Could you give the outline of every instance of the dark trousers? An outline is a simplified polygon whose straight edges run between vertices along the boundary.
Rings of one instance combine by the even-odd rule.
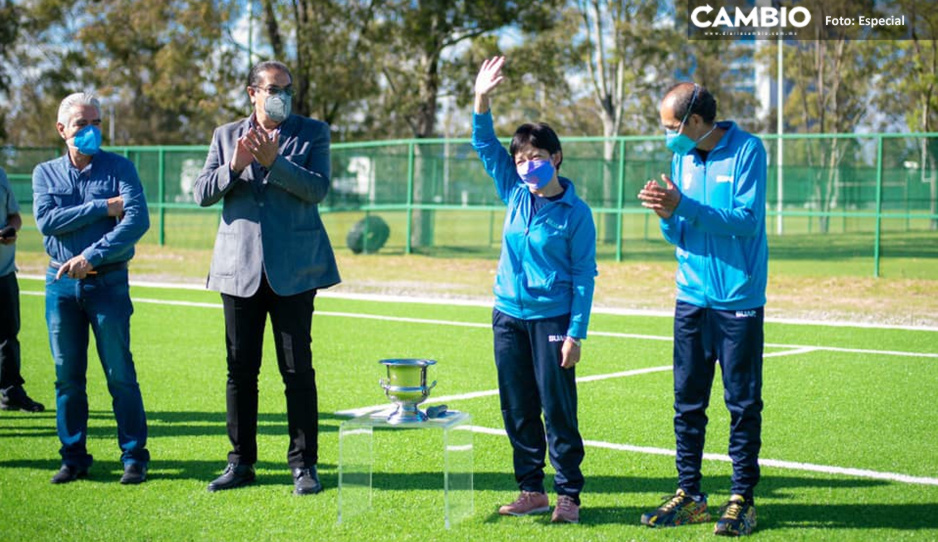
[[[556,472],[554,483],[555,491],[560,495],[569,495],[578,503],[584,480],[580,467],[584,456],[584,447],[578,428],[575,368],[565,369],[561,367],[561,349],[569,324],[569,315],[537,320],[524,320],[513,318],[495,309],[493,315],[494,349],[502,414],[506,430],[513,449],[515,477],[520,489],[525,491],[544,492],[545,452],[549,451],[550,460]]]
[[[721,365],[725,404],[730,413],[729,454],[733,462],[732,493],[751,498],[760,476],[758,457],[761,446],[762,374],[764,337],[763,332],[764,308],[741,311],[726,311],[703,308],[679,301],[675,308],[673,361],[674,367],[674,424],[677,446],[676,462],[679,478],[679,487],[692,494],[700,493],[701,465],[708,419],[706,415],[717,360]]]
[[[21,362],[20,355],[20,345],[17,337],[20,327],[19,292],[15,271],[0,277],[0,390],[5,392],[11,388],[22,386],[24,381],[20,373]]]
[[[280,296],[273,292],[264,276],[258,291],[251,297],[245,298],[222,294],[226,333],[227,361],[227,429],[232,448],[227,460],[232,463],[253,464],[257,461],[258,379],[261,364],[263,340],[268,313],[273,327],[278,365],[285,387],[289,440],[287,457],[290,468],[302,468],[316,465],[318,461],[318,400],[311,351],[311,327],[316,289],[290,296]]]

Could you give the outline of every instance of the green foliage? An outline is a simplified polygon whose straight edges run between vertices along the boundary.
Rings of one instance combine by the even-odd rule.
[[[94,90],[104,101],[105,138],[113,131],[114,139],[106,144],[205,143],[213,126],[228,118],[232,111],[240,109],[229,103],[236,72],[231,61],[231,53],[218,50],[224,38],[222,31],[231,16],[231,3],[206,0],[192,0],[168,3],[161,0],[137,0],[129,2],[115,0],[85,1],[47,0],[23,7],[27,32],[34,37],[28,46],[21,46],[17,51],[23,83],[21,101],[34,106],[18,108],[11,120],[10,138],[34,145],[61,142],[54,130],[55,112],[59,102],[66,94],[80,90]],[[30,70],[24,70],[27,65],[34,65],[40,71]]]
[[[761,52],[746,42],[688,41],[684,31],[687,15],[683,5],[645,0],[554,0],[535,2],[476,0],[249,0],[41,0],[33,2],[0,1],[0,97],[0,141],[26,146],[62,144],[54,128],[54,111],[64,94],[93,88],[105,99],[105,144],[206,143],[213,127],[249,112],[243,83],[250,64],[274,56],[290,65],[296,79],[295,112],[329,121],[338,141],[440,136],[441,101],[452,98],[462,111],[468,109],[473,79],[482,59],[495,54],[507,55],[506,79],[495,100],[500,130],[509,131],[524,119],[549,121],[563,136],[658,133],[657,103],[674,77],[691,78],[707,86],[719,100],[720,114],[756,131],[773,120],[757,118],[756,99],[749,86],[754,74],[733,68],[753,57],[774,72],[774,43]],[[785,111],[788,130],[818,132],[850,132],[862,124],[930,131],[938,120],[938,20],[930,0],[891,0],[876,3],[876,9],[904,11],[913,25],[912,41],[855,41],[856,28],[842,27],[843,35],[823,41],[788,43],[784,70],[791,89]],[[822,14],[843,9],[845,0],[805,0]],[[818,150],[817,164],[842,161],[836,149]],[[244,44],[243,30],[249,17],[253,31],[250,52]]]

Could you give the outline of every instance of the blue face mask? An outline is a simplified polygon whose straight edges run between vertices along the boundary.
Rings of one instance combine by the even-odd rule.
[[[680,132],[680,128],[677,130],[666,129],[666,144],[667,148],[676,154],[683,156],[691,152],[696,146],[696,141],[681,133]]]
[[[680,129],[676,130],[666,130],[666,145],[671,151],[680,156],[686,155],[696,148],[697,144],[711,134],[717,126],[715,124],[710,130],[699,138],[695,140],[684,134],[680,133]]]
[[[279,123],[287,119],[291,113],[292,107],[292,95],[284,92],[270,95],[266,98],[264,105],[264,109],[267,116],[273,121]]]
[[[73,138],[73,146],[83,155],[91,156],[97,153],[100,149],[102,138],[101,130],[96,126],[92,125],[88,125],[78,131]]]
[[[537,190],[543,189],[553,178],[555,173],[554,167],[550,160],[537,159],[539,160],[530,160],[522,163],[517,166],[517,172],[523,181],[531,187]]]

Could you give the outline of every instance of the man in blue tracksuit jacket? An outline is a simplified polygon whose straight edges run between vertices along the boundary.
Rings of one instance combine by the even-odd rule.
[[[544,488],[545,448],[556,471],[554,486],[558,496],[552,522],[577,523],[579,519],[580,493],[585,483],[580,467],[585,452],[578,428],[575,365],[580,360],[581,342],[587,335],[596,270],[595,253],[595,228],[589,206],[577,197],[572,181],[557,175],[563,157],[559,140],[552,129],[544,123],[523,124],[516,132],[508,152],[499,142],[494,131],[487,94],[502,81],[500,70],[505,58],[495,57],[484,62],[477,79],[472,143],[507,207],[500,260],[494,290],[496,299],[493,314],[494,349],[503,419],[514,454],[514,473],[521,492],[515,501],[500,508],[500,514],[517,516],[549,512],[549,501]]]
[[[699,486],[709,399],[716,360],[721,364],[726,404],[731,416],[729,454],[733,462],[731,497],[721,510],[714,532],[730,536],[750,533],[756,522],[752,491],[760,478],[758,459],[761,443],[763,325],[768,253],[765,226],[766,184],[766,156],[762,141],[730,122],[715,122],[716,102],[708,90],[694,83],[680,83],[669,89],[660,105],[660,119],[667,132],[667,144],[673,154],[671,178],[662,175],[665,186],[650,180],[638,195],[644,206],[657,212],[664,237],[677,247],[677,299],[674,322],[674,423],[677,445],[678,491],[657,509],[642,516],[642,523],[651,526],[669,526],[710,520],[705,495]]]

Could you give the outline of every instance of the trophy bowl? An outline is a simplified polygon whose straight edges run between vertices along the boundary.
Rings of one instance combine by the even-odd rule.
[[[426,400],[432,388],[437,384],[435,380],[430,386],[426,386],[426,379],[427,367],[436,363],[436,360],[420,359],[386,359],[379,362],[387,367],[387,378],[380,379],[379,383],[390,400],[397,405],[397,409],[389,415],[387,419],[388,423],[395,424],[426,421],[428,417],[425,413],[420,411],[416,406]]]

